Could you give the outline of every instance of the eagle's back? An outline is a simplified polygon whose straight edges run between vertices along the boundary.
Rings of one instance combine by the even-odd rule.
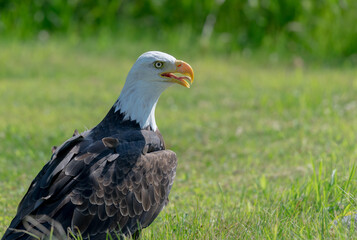
[[[69,228],[75,231],[79,230],[84,238],[101,239],[109,232],[114,238],[116,234],[133,235],[141,228],[147,227],[157,216],[166,204],[175,176],[177,161],[175,153],[169,150],[165,150],[165,144],[159,131],[154,132],[150,129],[141,130],[135,122],[124,120],[122,115],[111,110],[101,123],[93,129],[72,137],[60,146],[54,153],[51,159],[43,168],[31,184],[28,191],[19,205],[16,215],[2,239],[10,240],[15,239],[32,239],[29,235],[22,231],[27,231],[40,235],[47,235],[51,225],[55,227],[55,234],[60,235]],[[37,223],[41,226],[34,227]]]

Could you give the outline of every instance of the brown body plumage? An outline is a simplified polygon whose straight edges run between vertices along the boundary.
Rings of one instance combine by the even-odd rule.
[[[25,230],[36,233],[41,232],[38,228],[34,228],[30,222],[26,223],[26,216],[30,216],[48,229],[52,219],[60,223],[64,230],[68,228],[74,229],[78,228],[84,238],[97,239],[105,239],[108,230],[114,238],[116,234],[135,235],[140,228],[147,227],[156,217],[163,208],[168,200],[168,195],[174,180],[177,161],[175,153],[166,149],[161,135],[159,131],[154,132],[149,129],[140,129],[139,125],[133,122],[123,120],[123,115],[111,109],[105,119],[94,129],[72,137],[59,147],[55,151],[50,162],[47,163],[31,184],[29,189],[19,206],[17,215],[2,239],[32,239],[29,235],[22,232],[17,233],[10,229]],[[103,137],[115,139],[120,143],[114,148],[103,145]]]

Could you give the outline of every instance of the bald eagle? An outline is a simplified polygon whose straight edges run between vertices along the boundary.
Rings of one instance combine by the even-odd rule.
[[[6,240],[21,239],[33,239],[30,234],[45,237],[52,229],[59,234],[68,229],[77,234],[79,231],[84,239],[105,239],[108,233],[114,238],[118,236],[130,236],[138,237],[141,229],[150,225],[168,202],[168,196],[175,178],[177,161],[176,154],[172,151],[166,149],[164,141],[155,121],[155,110],[158,99],[164,90],[175,83],[189,88],[194,78],[194,73],[190,65],[165,53],[156,51],[151,51],[143,54],[139,57],[129,72],[125,84],[119,97],[102,121],[93,128],[80,134],[77,132],[60,146],[54,149],[50,160],[34,179],[18,207],[17,213],[2,239]]]

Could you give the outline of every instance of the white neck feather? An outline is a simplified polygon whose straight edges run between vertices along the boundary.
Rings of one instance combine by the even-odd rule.
[[[139,81],[126,81],[126,82],[118,99],[114,105],[115,107],[115,112],[119,111],[124,114],[124,120],[129,120],[136,121],[140,125],[141,129],[143,129],[149,126],[151,127],[153,131],[157,131],[157,127],[155,119],[155,110],[157,102],[161,94],[169,85],[164,84],[160,83]]]

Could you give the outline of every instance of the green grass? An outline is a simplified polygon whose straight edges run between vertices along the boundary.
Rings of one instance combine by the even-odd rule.
[[[203,56],[181,52],[168,48],[161,49],[149,44],[144,45],[128,43],[129,49],[120,44],[102,47],[94,41],[80,46],[70,41],[56,41],[41,43],[0,42],[0,236],[16,213],[16,208],[32,180],[51,155],[51,146],[60,144],[72,134],[75,129],[82,131],[95,125],[101,120],[119,95],[127,73],[139,54],[152,48],[169,52],[190,63],[195,71],[195,82],[190,90],[177,86],[168,89],[161,97],[156,112],[157,122],[169,148],[177,153],[179,161],[175,183],[170,196],[170,203],[149,228],[143,230],[143,239],[353,239],[357,235],[343,226],[331,226],[332,221],[346,214],[357,211],[357,175],[356,171],[357,147],[357,70],[344,68],[328,69],[321,67],[295,67],[291,63],[274,64],[233,56],[226,58],[207,55]]]

